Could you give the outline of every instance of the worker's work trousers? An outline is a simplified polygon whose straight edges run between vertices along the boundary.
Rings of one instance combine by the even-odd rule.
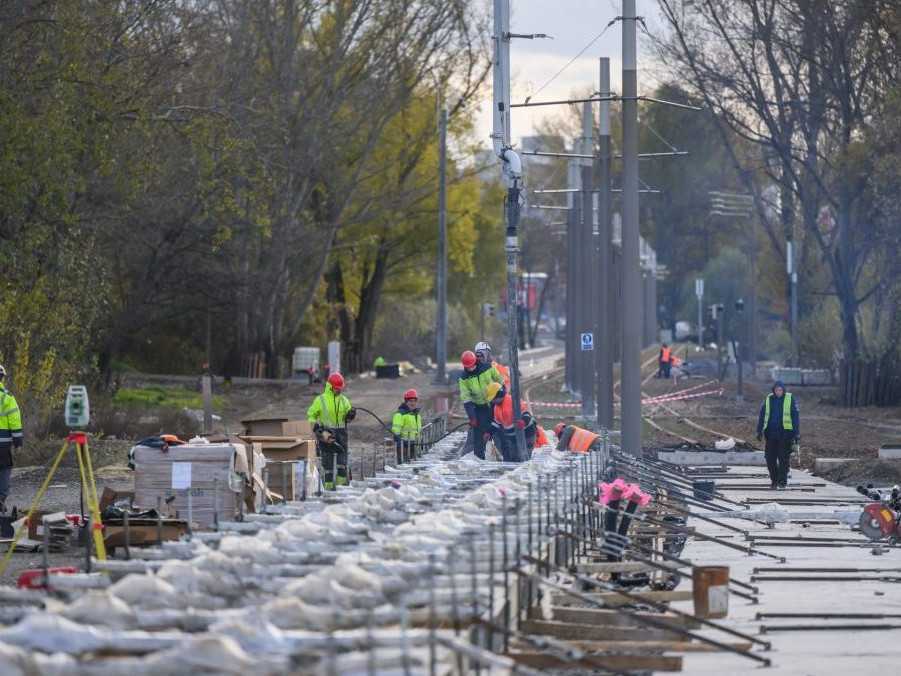
[[[8,467],[6,468],[0,468],[0,502],[4,502],[9,494],[9,487],[12,468]]]
[[[767,438],[765,448],[765,457],[769,474],[771,481],[780,486],[785,486],[787,482],[788,473],[790,465],[790,457],[792,440],[787,437],[778,437],[773,439]]]
[[[471,428],[470,434],[472,439],[474,452],[477,457],[481,459],[485,459],[486,442],[486,434],[490,436],[492,432],[492,422],[493,418],[490,406],[486,405],[475,405],[475,417],[478,424],[476,428]]]
[[[495,443],[501,451],[504,462],[522,462],[530,459],[532,451],[534,450],[537,433],[537,427],[534,423],[523,429],[526,446],[525,457],[519,457],[516,446],[516,434],[514,429],[506,429],[502,432],[498,432],[494,434]]]
[[[329,430],[335,435],[335,441],[331,443],[325,443],[317,440],[317,445],[322,465],[324,483],[333,485],[336,481],[333,468],[337,467],[338,483],[346,484],[349,476],[349,454],[347,448],[348,439],[347,430],[343,428]]]

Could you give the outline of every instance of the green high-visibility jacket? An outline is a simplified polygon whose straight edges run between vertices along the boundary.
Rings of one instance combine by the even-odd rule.
[[[791,392],[785,392],[783,397],[782,424],[784,430],[791,432],[794,428],[792,417],[792,402],[793,398]],[[762,427],[762,431],[766,430],[769,422],[771,411],[771,400],[774,396],[771,392],[766,398],[764,404],[764,417]]]
[[[4,386],[0,383],[0,469],[5,469],[13,466],[12,455],[12,448],[21,446],[24,439],[20,409],[14,396],[7,392]]]
[[[392,432],[396,438],[407,440],[418,440],[422,427],[422,422],[419,409],[410,409],[405,402],[394,412],[392,420]]]
[[[484,406],[488,404],[486,389],[491,382],[496,382],[504,386],[504,379],[500,372],[491,364],[478,363],[472,371],[464,371],[459,380],[460,399],[469,417],[474,417],[474,406]]]
[[[318,422],[325,427],[332,428],[338,428],[346,425],[346,416],[352,407],[349,398],[342,394],[336,394],[330,383],[326,383],[323,393],[314,399],[307,412],[308,421],[314,424]]]

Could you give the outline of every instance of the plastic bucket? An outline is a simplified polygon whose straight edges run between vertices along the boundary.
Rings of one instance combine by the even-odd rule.
[[[728,614],[728,598],[729,566],[698,566],[693,568],[693,591],[694,611],[695,617],[706,618],[725,618]]]

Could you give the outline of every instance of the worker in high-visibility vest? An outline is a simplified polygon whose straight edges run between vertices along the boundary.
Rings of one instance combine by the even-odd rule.
[[[0,512],[6,512],[5,502],[9,492],[9,486],[13,463],[12,448],[21,448],[24,440],[20,410],[15,397],[6,390],[4,382],[7,374],[5,367],[0,364]]]
[[[502,375],[505,388],[510,389],[510,368],[504,365],[494,359],[491,345],[484,341],[480,341],[475,346],[473,351],[476,355],[478,362],[493,366]]]
[[[658,358],[658,369],[657,378],[669,378],[672,364],[672,351],[667,343],[663,343]]]
[[[470,429],[470,442],[476,456],[481,459],[485,459],[485,452],[486,434],[490,438],[492,416],[490,404],[486,390],[489,384],[493,382],[503,385],[503,378],[496,368],[489,363],[479,362],[474,352],[466,350],[461,356],[461,364],[463,368],[463,372],[459,379],[460,399],[469,420]]]
[[[322,460],[324,485],[328,489],[333,489],[337,485],[346,485],[350,478],[347,423],[355,419],[356,412],[347,396],[343,394],[345,380],[340,373],[331,373],[328,378],[323,392],[314,399],[307,412],[308,421],[312,424],[317,441],[317,451]],[[337,472],[332,470],[336,464]]]
[[[757,429],[757,438],[759,442],[765,437],[765,456],[771,483],[771,489],[786,488],[790,461],[790,455],[797,446],[799,439],[799,413],[797,401],[791,392],[786,392],[784,382],[778,379],[760,407]]]
[[[513,397],[497,383],[490,383],[487,388],[487,395],[491,398],[493,419],[492,426],[492,435],[506,462],[514,462],[524,460],[529,458],[519,459],[516,454],[516,427],[523,430],[527,450],[530,456],[535,446],[538,433],[538,426],[526,403],[522,400],[520,405],[521,419],[514,425]]]
[[[570,425],[560,422],[553,429],[558,440],[557,451],[567,451],[579,453],[587,453],[592,450],[601,450],[601,437],[597,434],[591,431],[574,425]]]
[[[398,462],[402,462],[402,446],[407,445],[412,454],[419,439],[422,427],[422,423],[419,405],[418,394],[416,390],[411,388],[404,393],[404,401],[393,414],[392,421],[392,433],[394,437]]]

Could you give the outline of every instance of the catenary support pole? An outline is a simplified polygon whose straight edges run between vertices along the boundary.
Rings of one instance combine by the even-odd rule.
[[[569,211],[567,213],[567,311],[566,346],[567,364],[569,368],[566,379],[566,390],[574,394],[578,392],[579,351],[577,329],[579,310],[579,289],[577,280],[578,270],[578,225],[579,221],[577,203],[575,192],[567,193],[567,203]],[[575,160],[569,160],[567,168],[567,188],[575,190],[578,182],[578,166]]]
[[[580,348],[582,356],[580,374],[581,386],[582,418],[591,421],[595,415],[594,405],[595,357],[594,349],[585,349],[581,342],[581,334],[592,334],[595,329],[595,305],[593,297],[596,288],[593,281],[596,268],[593,254],[594,246],[594,206],[592,160],[580,160],[582,215],[579,240],[580,242],[579,253],[581,261],[580,269],[581,275],[577,282],[581,289],[582,307],[580,329]],[[581,153],[594,156],[592,103],[586,101],[583,105]]]
[[[503,175],[507,186],[505,205],[505,247],[507,291],[507,338],[514,425],[516,426],[516,458],[520,461],[525,460],[526,447],[523,430],[515,424],[521,419],[520,381],[518,359],[518,326],[519,322],[518,299],[518,259],[519,253],[518,230],[522,184],[522,166],[520,158],[512,149],[510,139],[510,0],[494,0],[494,63],[493,67],[494,85],[494,124],[492,136],[495,151],[502,162]]]
[[[639,250],[638,135],[636,0],[623,0],[622,25],[622,79],[623,177],[622,270],[623,278],[621,386],[622,414],[622,447],[625,452],[635,455],[641,454],[641,424],[640,361],[642,301]]]
[[[437,277],[436,290],[437,294],[436,339],[436,383],[443,385],[446,381],[447,342],[447,225],[446,221],[447,207],[446,182],[447,126],[448,120],[447,109],[442,107],[439,120],[439,203],[438,226],[439,230],[438,243]]]
[[[601,101],[600,106],[598,167],[596,173],[596,181],[598,185],[598,243],[596,268],[598,272],[598,312],[595,331],[597,355],[597,428],[611,429],[613,422],[613,352],[612,291],[612,244],[610,178],[611,147],[610,134],[610,101]],[[600,60],[600,97],[605,98],[610,96],[610,59],[603,56]]]

